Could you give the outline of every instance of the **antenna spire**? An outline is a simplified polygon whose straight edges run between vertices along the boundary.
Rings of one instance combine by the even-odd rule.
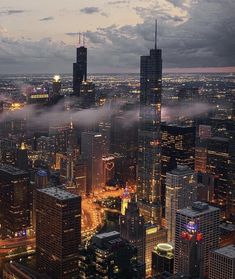
[[[83,32],[83,45],[85,48],[85,34]]]
[[[81,33],[79,31],[79,48],[81,45]]]
[[[155,49],[157,49],[157,18],[155,21]]]

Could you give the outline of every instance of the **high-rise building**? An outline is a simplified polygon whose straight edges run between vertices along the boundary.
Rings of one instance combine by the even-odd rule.
[[[37,171],[35,175],[35,188],[38,189],[47,188],[48,186],[48,172],[45,170],[41,169]]]
[[[147,275],[151,275],[152,269],[152,253],[157,244],[161,243],[165,243],[167,240],[167,230],[158,226],[154,224],[146,224],[145,227],[145,263],[146,273]]]
[[[187,261],[187,256],[182,248],[182,233],[187,228],[200,232],[203,236],[204,240],[203,249],[204,267],[205,272],[209,271],[208,270],[209,260],[209,252],[211,249],[218,248],[219,244],[219,233],[220,211],[218,208],[210,206],[208,204],[200,202],[195,202],[192,206],[187,208],[181,209],[176,212],[176,222],[175,245],[175,254],[174,269],[175,273],[181,272],[182,261]]]
[[[61,86],[61,77],[59,75],[55,75],[53,78],[52,88],[53,92],[54,95],[58,95],[60,94]]]
[[[119,233],[113,230],[112,232],[100,234],[95,235],[92,240],[92,249],[94,252],[95,275],[93,278],[101,279],[104,278],[123,278],[127,279],[132,278],[140,279],[144,278],[144,272],[143,265],[139,265],[136,259],[136,248],[122,238],[121,238]]]
[[[15,165],[16,155],[16,145],[14,141],[7,139],[1,139],[0,142],[0,161],[5,164],[14,165]]]
[[[162,203],[165,204],[166,173],[176,168],[178,164],[188,166],[192,169],[194,169],[195,151],[195,144],[196,128],[192,127],[174,124],[162,124],[161,127],[162,132],[161,145],[161,151],[162,149],[161,158],[161,165],[162,187]]]
[[[235,245],[230,245],[222,248],[217,249],[210,252],[209,269],[209,279],[235,279]]]
[[[168,232],[168,242],[173,243],[174,245],[175,239],[175,231],[176,221],[175,219],[177,210],[190,206],[197,200],[197,189],[196,178],[194,172],[190,167],[178,165],[177,168],[171,171],[166,173],[166,213],[165,215],[167,224]]]
[[[26,146],[24,142],[22,142],[21,146],[16,151],[16,167],[23,170],[28,170],[29,165],[28,158],[28,151]]]
[[[75,95],[80,96],[80,91],[82,82],[86,82],[87,80],[87,49],[85,46],[81,46],[76,49],[77,54],[75,63],[73,63],[73,90]]]
[[[176,168],[177,164],[186,165],[194,169],[195,150],[195,146],[196,128],[194,127],[185,126],[173,124],[161,124],[162,134],[162,139],[161,143],[162,151],[162,172],[163,178],[166,174],[166,173]]]
[[[103,137],[101,134],[94,132],[83,132],[82,134],[81,145],[81,152],[82,158],[86,160],[87,162],[88,171],[87,176],[87,194],[90,194],[104,186],[103,175],[103,164],[102,157],[106,154],[104,153],[105,147],[105,142]]]
[[[215,177],[214,198],[215,203],[220,207],[224,216],[229,216],[229,159],[230,161],[229,154],[229,138],[213,137],[208,140],[207,161],[207,173]]]
[[[177,271],[186,274],[190,275],[190,278],[195,279],[203,279],[205,271],[204,270],[204,245],[203,236],[198,229],[197,225],[194,221],[190,221],[185,228],[181,233],[179,240],[178,238],[180,250],[178,251],[182,256],[181,260],[178,261],[177,266]]]
[[[74,179],[76,187],[76,189],[75,193],[76,193],[81,196],[85,196],[86,195],[87,185],[87,172],[88,174],[87,164],[85,161],[80,158],[75,162],[74,167]]]
[[[110,149],[111,153],[117,153],[124,157],[122,161],[123,167],[119,178],[125,181],[129,181],[131,183],[136,182],[136,172],[138,149],[138,140],[137,142],[138,134],[138,122],[130,121],[128,116],[132,114],[136,109],[137,104],[132,102],[128,102],[128,103],[121,107],[121,109],[111,117],[110,144],[111,142]]]
[[[161,148],[161,126],[160,128],[161,120],[161,103],[162,81],[162,50],[157,48],[157,25],[155,31],[155,48],[150,50],[150,55],[141,57],[140,74],[140,121],[138,142],[139,140],[138,161],[137,186],[137,197],[139,201],[140,209],[146,220],[146,221],[151,220],[160,224],[161,214]]]
[[[87,109],[95,106],[96,99],[95,84],[90,80],[86,80],[88,81],[83,81],[80,85],[80,107],[84,109]]]
[[[140,216],[139,210],[136,202],[134,201],[130,201],[125,211],[125,214],[120,216],[120,234],[123,239],[125,239],[131,243],[131,244],[137,248],[137,255],[138,261],[144,263],[145,261],[144,256],[145,252],[144,248],[145,248],[144,238],[145,234],[144,220],[143,216]]]
[[[9,165],[1,165],[0,168],[0,225],[0,235],[12,237],[24,235],[25,236],[27,234],[27,230],[30,226],[30,193],[29,174],[24,171]]]
[[[51,188],[40,189],[36,191],[36,247],[37,265],[40,272],[44,272],[54,278],[62,279],[77,278],[78,268],[78,249],[81,242],[81,198],[64,190],[57,187],[49,187]]]
[[[152,253],[152,276],[156,276],[155,275],[159,276],[164,272],[166,272],[173,273],[174,261],[174,250],[173,246],[167,243],[159,243],[154,249]]]

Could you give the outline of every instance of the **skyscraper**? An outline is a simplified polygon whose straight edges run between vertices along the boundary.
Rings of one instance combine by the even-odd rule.
[[[197,188],[195,175],[192,169],[186,166],[177,165],[177,169],[167,173],[166,178],[166,217],[168,232],[168,242],[173,243],[174,245],[175,239],[176,211],[191,205],[197,198]]]
[[[213,137],[208,140],[207,161],[207,173],[213,175],[215,179],[214,196],[214,200],[217,205],[220,206],[224,216],[229,216],[229,190],[230,192],[229,183],[229,166],[230,156],[229,151],[230,147],[230,143],[228,138],[218,137]]]
[[[181,209],[176,212],[176,222],[175,245],[175,252],[174,273],[182,273],[182,266],[187,265],[181,262],[187,261],[187,256],[188,250],[182,247],[182,232],[188,229],[202,233],[204,239],[203,250],[203,254],[205,271],[207,272],[209,263],[209,252],[211,249],[218,248],[219,244],[219,229],[220,211],[218,208],[210,206],[208,204],[200,202],[195,202],[192,206],[187,208]]]
[[[106,278],[121,278],[126,279],[133,278],[140,279],[145,278],[144,275],[143,265],[139,265],[137,260],[136,253],[136,248],[127,241],[120,237],[120,233],[114,231],[107,233],[97,234],[93,237],[92,242],[92,250],[94,251],[89,254],[94,253],[95,273],[93,278],[101,279]]]
[[[150,50],[150,56],[141,56],[140,75],[140,118],[139,135],[138,166],[137,197],[139,201],[140,210],[142,211],[146,221],[151,220],[160,223],[161,215],[161,135],[160,131],[161,115],[161,103],[162,81],[162,50],[157,48],[157,24],[156,22],[155,33],[155,48]]]
[[[79,96],[80,94],[80,88],[83,81],[86,82],[87,78],[87,48],[84,46],[80,46],[75,50],[77,51],[76,54],[77,54],[75,63],[73,63],[73,91],[75,95]]]
[[[137,248],[137,257],[138,261],[143,263],[145,262],[144,255],[145,254],[144,247],[145,247],[144,242],[144,232],[145,234],[144,220],[143,216],[140,216],[138,207],[136,202],[132,201],[130,201],[125,211],[125,215],[121,215],[120,218],[120,233],[121,237],[125,239],[131,243],[131,244]]]
[[[51,188],[40,189],[36,191],[36,247],[37,265],[39,270],[46,273],[54,278],[62,279],[75,278],[78,272],[78,249],[81,242],[81,198],[78,196],[70,193],[57,187],[49,187]]]
[[[154,224],[149,223],[145,225],[145,259],[146,275],[150,275],[151,274],[152,266],[152,253],[157,244],[161,243],[165,243],[167,239],[167,230],[158,226]]]
[[[13,237],[17,236],[26,235],[26,231],[30,226],[30,193],[29,174],[24,171],[9,165],[4,165],[4,164],[0,166],[0,235]]]
[[[174,251],[173,246],[167,243],[159,243],[154,249],[152,253],[152,274],[153,276],[156,275],[160,276],[161,273],[166,272],[173,273],[174,261]]]
[[[82,132],[81,146],[81,150],[82,158],[86,160],[88,169],[87,178],[87,194],[91,194],[92,193],[96,190],[100,189],[100,187],[104,185],[103,174],[103,164],[102,157],[106,154],[104,153],[105,147],[105,142],[104,138],[101,134],[94,132]]]
[[[23,141],[21,145],[16,151],[16,166],[20,169],[24,170],[28,170],[29,165],[28,160],[28,151]]]
[[[209,275],[209,279],[235,279],[235,245],[230,245],[211,251],[210,254]]]
[[[198,230],[197,224],[195,222],[191,221],[186,225],[186,226],[184,230],[182,231],[179,240],[178,238],[179,243],[180,251],[179,249],[180,255],[184,255],[181,259],[177,264],[178,272],[180,272],[192,276],[189,278],[196,279],[203,279],[204,277],[204,243],[203,236]]]

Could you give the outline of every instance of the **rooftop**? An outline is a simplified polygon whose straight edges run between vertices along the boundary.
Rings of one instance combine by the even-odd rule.
[[[110,232],[98,234],[95,235],[95,237],[100,239],[104,239],[115,236],[119,236],[120,234],[120,233],[116,231],[112,231]]]
[[[216,253],[232,259],[235,259],[235,245],[227,245],[229,246],[225,246],[225,247],[214,250],[214,253]]]
[[[18,175],[24,175],[28,173],[24,171],[13,166],[4,164],[1,164],[0,167],[0,171],[3,172],[8,173],[8,174],[17,176]]]
[[[177,165],[177,168],[167,173],[175,175],[180,175],[193,174],[194,172],[189,166],[181,165]]]
[[[48,195],[53,197],[59,200],[65,200],[77,198],[78,196],[69,192],[58,187],[49,187],[47,188],[36,190],[42,193],[48,194]]]
[[[188,207],[183,209],[178,210],[178,212],[177,213],[188,216],[189,217],[197,217],[204,214],[212,212],[218,211],[221,209],[211,206],[210,206],[206,203],[201,202],[197,201],[199,202],[194,202],[192,207]]]

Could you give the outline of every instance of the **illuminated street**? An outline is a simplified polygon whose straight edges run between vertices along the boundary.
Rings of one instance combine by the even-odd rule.
[[[111,197],[120,197],[123,193],[124,189],[117,189],[119,190],[111,191],[103,191],[98,193],[93,197],[87,197],[82,199],[82,232],[86,234],[88,232],[92,232],[96,230],[98,226],[102,226],[104,217],[104,211],[96,202],[97,200],[104,199]]]

